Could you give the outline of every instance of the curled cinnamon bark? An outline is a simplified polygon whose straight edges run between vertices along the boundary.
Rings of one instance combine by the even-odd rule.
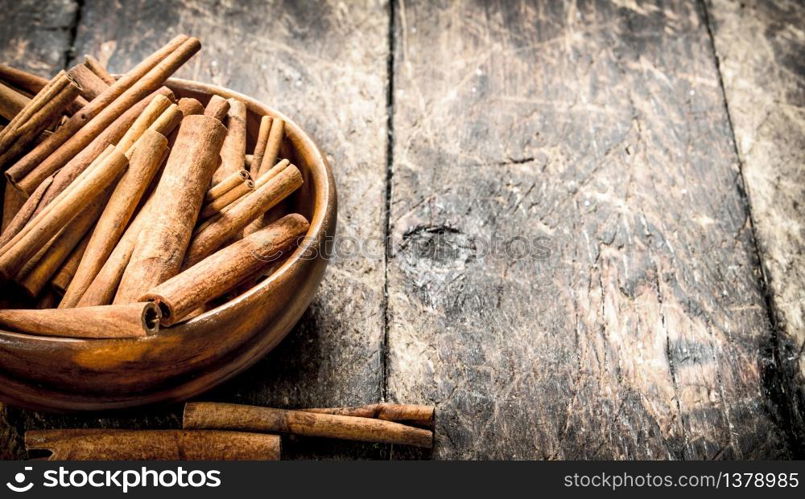
[[[435,406],[419,405],[384,403],[378,403],[357,407],[335,408],[308,408],[299,410],[306,412],[359,417],[380,419],[414,425],[432,429],[434,425],[435,415]]]
[[[250,173],[255,180],[257,180],[259,176],[261,166],[268,142],[273,120],[270,116],[262,116],[261,119],[258,134],[253,153],[253,158],[250,167]]]
[[[162,311],[162,324],[168,326],[175,324],[185,318],[189,313],[213,299],[223,295],[235,287],[240,282],[259,271],[288,251],[294,246],[298,238],[305,234],[308,228],[308,223],[302,215],[292,214],[286,216],[269,226],[220,250],[145,293],[137,300],[152,300],[158,302]]]
[[[160,309],[153,302],[64,309],[10,309],[0,310],[0,325],[7,327],[19,332],[38,335],[93,339],[112,338],[136,338],[157,333],[159,329]]]
[[[51,281],[51,287],[57,292],[59,296],[63,296],[74,276],[87,245],[91,234],[87,233],[80,243],[71,253]]]
[[[227,207],[241,199],[246,195],[254,190],[255,184],[249,177],[241,181],[238,185],[206,203],[202,209],[200,218],[204,220],[217,214]]]
[[[31,99],[14,89],[0,82],[0,117],[10,121],[29,103]]]
[[[226,193],[248,180],[251,180],[249,173],[245,170],[239,170],[230,174],[222,179],[207,191],[205,195],[205,202],[208,203],[213,201],[219,198]],[[220,167],[216,172],[217,173],[220,171]]]

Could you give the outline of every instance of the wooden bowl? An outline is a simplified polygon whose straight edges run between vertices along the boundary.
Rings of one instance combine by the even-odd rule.
[[[211,388],[245,369],[271,350],[287,335],[309,305],[322,278],[328,259],[321,253],[326,239],[334,236],[337,209],[335,184],[329,165],[317,147],[298,125],[281,113],[250,98],[224,88],[172,78],[167,85],[180,97],[194,97],[206,103],[212,94],[237,98],[245,102],[249,110],[247,125],[251,150],[258,130],[260,114],[276,116],[286,121],[286,137],[281,154],[298,166],[305,180],[304,185],[282,205],[281,210],[299,212],[310,220],[310,230],[301,246],[267,278],[236,298],[187,322],[142,339],[106,340],[86,340],[36,336],[0,331],[0,399],[12,404],[39,409],[63,411],[114,409],[168,401],[181,401]]]

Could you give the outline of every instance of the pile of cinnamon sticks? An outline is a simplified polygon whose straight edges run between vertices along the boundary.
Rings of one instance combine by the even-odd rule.
[[[247,155],[247,106],[241,101],[213,95],[206,104],[192,98],[177,98],[164,82],[202,47],[196,38],[180,35],[117,79],[92,57],[48,80],[0,65],[0,165],[6,177],[0,245],[0,281],[25,299],[26,307],[0,310],[0,326],[24,333],[89,338],[139,337],[190,319],[265,273],[273,261],[290,253],[308,229],[308,220],[292,213],[274,221],[267,213],[304,183],[299,169],[281,156],[285,122],[263,115],[253,151]]]
[[[290,410],[234,404],[198,402],[185,404],[183,430],[147,430],[63,429],[30,431],[24,436],[27,450],[49,450],[49,460],[279,460],[282,448],[279,434],[285,434],[432,448],[433,444],[433,431],[435,423],[435,410],[433,406],[381,403],[357,407]]]

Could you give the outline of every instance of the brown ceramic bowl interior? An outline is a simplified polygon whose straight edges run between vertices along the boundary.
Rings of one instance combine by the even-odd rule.
[[[281,153],[300,168],[306,183],[275,211],[302,213],[310,222],[310,229],[303,243],[271,276],[230,301],[187,322],[162,331],[157,335],[141,339],[111,340],[85,340],[35,336],[0,331],[0,399],[13,404],[40,409],[64,411],[112,409],[162,402],[183,400],[207,390],[243,370],[274,348],[289,332],[309,305],[322,278],[328,259],[318,250],[325,247],[325,239],[334,236],[336,217],[336,192],[330,168],[320,151],[299,126],[282,114],[250,98],[224,88],[173,78],[168,83],[178,97],[196,97],[205,104],[212,94],[242,99],[248,106],[249,151],[253,146],[261,115],[279,116],[286,121],[286,138]]]

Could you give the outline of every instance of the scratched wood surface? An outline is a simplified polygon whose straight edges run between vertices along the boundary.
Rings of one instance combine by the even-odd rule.
[[[224,85],[264,100],[293,116],[318,141],[334,167],[339,193],[338,251],[315,302],[291,336],[254,368],[201,398],[294,407],[367,403],[380,400],[437,404],[437,445],[432,453],[390,447],[296,439],[285,445],[286,457],[351,458],[581,458],[658,459],[803,457],[802,413],[795,401],[797,340],[801,344],[801,262],[802,133],[799,10],[785,2],[778,8],[726,1],[506,2],[375,2],[147,1],[22,2],[0,1],[16,21],[0,28],[0,55],[6,60],[47,75],[84,53],[94,54],[121,72],[178,32],[200,36],[204,49],[179,75]],[[159,428],[179,425],[178,405],[105,414],[57,415],[0,407],[0,457],[23,457],[19,436],[31,428],[98,427]]]
[[[794,404],[788,417],[800,427],[799,440],[805,446],[805,435],[802,431],[802,409],[805,405],[805,255],[805,86],[805,3],[794,1],[770,2],[736,2],[714,0],[709,3],[714,38],[726,96],[755,226],[755,232],[770,292],[770,303],[778,329],[779,353],[777,362],[784,377],[795,382],[784,391]]]
[[[764,373],[773,361],[770,326],[762,295],[747,202],[739,187],[740,173],[703,11],[699,4],[679,1],[606,3],[400,2],[396,14],[391,233],[394,253],[389,263],[389,398],[438,404],[437,458],[666,459],[783,457],[789,455],[788,434],[778,422],[776,401],[767,396]]]

